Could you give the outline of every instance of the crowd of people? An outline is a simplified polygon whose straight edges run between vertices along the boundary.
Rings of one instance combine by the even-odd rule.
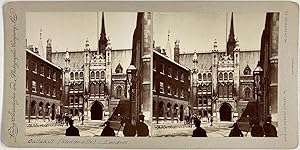
[[[122,126],[123,128],[123,135],[126,137],[133,137],[137,136],[140,137],[144,137],[149,136],[149,132],[148,125],[144,123],[144,115],[140,115],[139,117],[139,121],[134,126],[131,122],[128,117],[121,117],[120,126],[119,130],[116,132],[119,132],[121,128]],[[101,136],[116,136],[115,131],[111,126],[111,121],[109,120],[104,123],[104,127],[101,133]],[[67,121],[70,127],[66,129],[66,131],[65,135],[68,136],[80,136],[78,128],[74,127],[73,123],[75,122],[71,119],[67,120]]]

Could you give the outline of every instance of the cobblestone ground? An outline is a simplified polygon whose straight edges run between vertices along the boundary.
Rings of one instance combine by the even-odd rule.
[[[49,122],[45,123],[30,123],[32,124],[27,123],[25,129],[25,135],[28,136],[65,136],[65,132],[68,127],[64,123],[63,127],[62,125],[55,125],[55,123],[53,122]],[[81,125],[81,123],[77,122],[74,123],[74,126],[78,128],[80,133],[80,136],[85,136],[89,137],[100,136],[101,133],[103,129],[103,121],[99,122],[87,122],[83,124],[85,125]],[[115,127],[113,127],[115,130],[115,134],[122,137],[123,136],[122,129],[122,127],[118,133],[119,127],[117,124]]]

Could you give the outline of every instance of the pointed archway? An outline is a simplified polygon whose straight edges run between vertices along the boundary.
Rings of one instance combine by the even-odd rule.
[[[231,108],[229,104],[227,103],[223,103],[221,107],[220,108],[219,113],[220,111],[220,121],[231,121],[232,117],[231,119]]]
[[[103,109],[101,104],[97,101],[95,101],[93,105],[91,107],[91,120],[102,120],[103,113]]]

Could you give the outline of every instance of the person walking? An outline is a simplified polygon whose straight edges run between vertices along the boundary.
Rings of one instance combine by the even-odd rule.
[[[196,128],[193,132],[192,138],[193,137],[207,137],[206,131],[202,128],[200,127],[201,123],[201,121],[199,120],[195,120],[194,125],[195,123]]]
[[[230,133],[229,136],[230,137],[243,137],[243,133],[242,132],[239,128],[237,123],[234,123],[232,127],[233,127],[233,128]]]
[[[262,128],[259,124],[259,120],[256,118],[254,119],[253,120],[253,125],[251,131],[251,136],[254,137],[263,137],[264,136],[264,132],[263,127]]]
[[[73,120],[69,120],[68,122],[70,126],[70,127],[66,129],[65,137],[66,136],[80,136],[78,128],[77,128],[73,126],[74,121]]]
[[[110,122],[108,121],[107,120],[104,124],[105,126],[103,130],[102,131],[101,136],[115,136],[115,132],[114,131],[110,126]]]
[[[263,126],[264,132],[265,137],[277,137],[277,131],[275,126],[271,124],[272,120],[271,122],[272,119],[271,116],[267,116],[266,118],[266,122]]]
[[[136,134],[136,129],[134,125],[132,124],[128,118],[125,118],[124,121],[125,127],[124,125],[123,133],[125,137],[134,137]]]
[[[149,136],[149,131],[148,127],[144,122],[144,117],[146,116],[142,115],[139,115],[139,121],[136,125],[137,136]]]

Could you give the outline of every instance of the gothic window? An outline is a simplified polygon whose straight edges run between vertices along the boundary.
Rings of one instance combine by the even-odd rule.
[[[101,71],[101,79],[105,79],[105,72],[103,71]]]
[[[84,86],[82,82],[79,87],[79,90],[82,91],[83,91],[83,88]]]
[[[161,73],[164,74],[165,72],[165,66],[161,61],[161,65],[162,69],[161,67]]]
[[[102,83],[100,85],[100,94],[104,94],[105,92],[105,85],[106,84]]]
[[[74,80],[74,73],[72,71],[70,74],[70,79],[73,80]]]
[[[51,78],[51,70],[52,69],[48,68],[48,78]]]
[[[93,96],[95,93],[95,86],[96,85],[92,84],[90,86],[90,92]]]
[[[211,73],[208,73],[208,81],[211,81],[212,80],[212,76]]]
[[[116,94],[117,98],[121,98],[122,92],[122,87],[121,86],[117,86],[116,90]]]
[[[95,86],[95,94],[98,95],[100,94],[100,88],[98,82]]]
[[[120,63],[119,63],[115,70],[116,73],[122,73],[123,71],[123,69]]]
[[[177,79],[178,79],[178,70],[176,68],[174,72],[175,72],[174,75],[175,73],[174,78]]]
[[[53,95],[51,96],[56,97],[56,89],[57,88],[53,87]]]
[[[232,80],[233,78],[233,73],[231,71],[229,74],[229,80]]]
[[[99,79],[100,78],[100,74],[98,70],[96,73],[96,79]]]
[[[36,88],[36,81],[34,79],[32,82],[32,92],[36,92],[37,91]]]
[[[221,87],[223,88],[223,97],[228,97],[228,86],[226,85]]]
[[[182,97],[184,97],[184,92],[183,88],[181,88],[180,97],[184,98]]]
[[[79,77],[78,72],[75,72],[75,80],[79,80]]]
[[[223,74],[221,73],[219,73],[219,80],[223,80]]]
[[[203,81],[206,81],[207,80],[206,75],[204,72],[203,77]]]
[[[249,87],[246,87],[244,91],[245,93],[245,99],[248,100],[250,99],[250,93],[251,91]]]
[[[74,100],[72,96],[70,96],[70,103],[74,103]]]
[[[84,79],[84,75],[83,72],[80,72],[80,79]]]
[[[93,70],[91,73],[91,79],[95,79],[95,74]]]
[[[48,91],[46,92],[49,97],[50,95],[51,90],[50,92],[51,89],[49,85],[48,84],[46,90]]]
[[[249,66],[250,65],[247,65],[244,70],[244,75],[251,75],[251,70]]]
[[[210,85],[208,85],[207,90],[209,92],[213,91],[212,90],[212,86]]]
[[[207,98],[205,97],[204,96],[203,101],[204,105],[207,105],[208,101],[207,103]]]
[[[74,100],[77,105],[79,103],[79,99],[78,96],[76,96],[75,95]]]
[[[181,81],[184,81],[184,74],[185,73],[181,72]]]
[[[160,93],[164,93],[164,83],[162,82],[160,82]]]
[[[178,87],[176,85],[174,88],[174,96],[178,96]]]
[[[168,76],[172,77],[171,76],[172,74],[172,70],[171,66],[168,66]]]
[[[219,96],[219,97],[223,97],[223,89],[222,85],[220,85],[218,86],[219,92],[218,90]]]
[[[224,79],[225,81],[228,80],[228,74],[226,73],[224,73]]]
[[[202,86],[202,91],[206,91],[205,92],[207,91],[207,86],[205,85]]]

